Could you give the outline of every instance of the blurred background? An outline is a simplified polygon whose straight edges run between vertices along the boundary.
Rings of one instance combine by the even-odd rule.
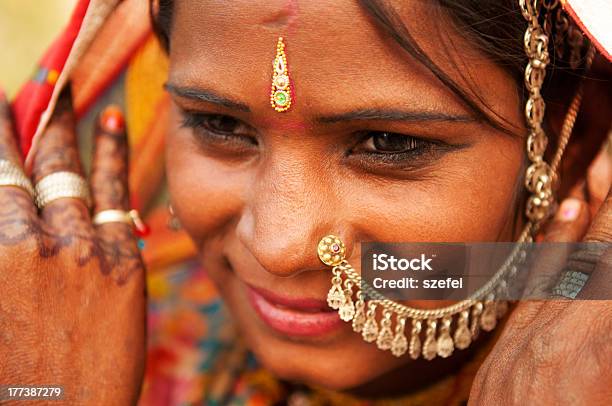
[[[33,74],[37,62],[46,48],[53,40],[67,22],[71,12],[77,0],[0,0],[0,85],[10,97],[14,95],[23,82]]]

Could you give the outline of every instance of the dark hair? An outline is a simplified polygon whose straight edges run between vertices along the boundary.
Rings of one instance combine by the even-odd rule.
[[[172,23],[173,9],[173,0],[150,0],[150,14],[153,30],[157,37],[162,47],[167,51],[169,50],[170,42],[170,32]]]
[[[527,61],[523,48],[523,37],[527,24],[521,14],[516,0],[438,0],[432,3],[433,14],[429,17],[441,24],[447,21],[490,58],[514,77],[521,100],[524,101],[523,74]],[[437,65],[431,59],[423,50],[401,19],[396,10],[386,4],[385,0],[357,0],[370,15],[377,27],[393,38],[406,53],[424,65],[468,107],[473,111],[477,118],[508,134],[516,134],[517,126],[499,115],[487,105],[477,91],[470,86],[467,90],[463,88]],[[173,8],[173,0],[152,0],[151,14],[154,30],[164,48],[169,51]]]

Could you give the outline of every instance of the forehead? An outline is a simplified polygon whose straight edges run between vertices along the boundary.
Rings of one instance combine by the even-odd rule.
[[[171,38],[171,65],[170,78],[182,83],[209,87],[247,101],[256,93],[269,91],[273,60],[278,36],[284,36],[290,74],[295,85],[296,104],[316,104],[324,109],[332,109],[348,99],[353,103],[367,102],[373,104],[395,100],[399,103],[409,103],[425,109],[433,109],[441,98],[452,99],[451,94],[422,64],[410,58],[395,41],[381,31],[368,12],[354,0],[270,0],[264,1],[242,0],[233,1],[221,0],[176,0]],[[478,78],[477,86],[486,94],[510,91],[509,78],[448,27],[448,20],[434,24],[435,19],[431,17],[434,1],[411,0],[398,2],[393,6],[418,43],[438,66],[461,83],[462,76],[457,68],[457,59],[469,60],[470,70],[476,67],[487,75],[469,75]],[[439,44],[450,41],[454,55],[450,58],[449,49]],[[503,108],[496,99],[487,100],[494,108]],[[457,101],[450,101],[451,107],[457,110],[462,109]],[[407,88],[413,94],[407,95]]]

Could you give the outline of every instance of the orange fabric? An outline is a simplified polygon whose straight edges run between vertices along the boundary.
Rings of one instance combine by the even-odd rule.
[[[78,116],[84,114],[94,101],[125,67],[127,63],[134,53],[149,36],[151,32],[147,2],[142,0],[125,0],[115,9],[96,36],[94,41],[73,72],[71,78],[74,90],[73,94],[75,109]]]

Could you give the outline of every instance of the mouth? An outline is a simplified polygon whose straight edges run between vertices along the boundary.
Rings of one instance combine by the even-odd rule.
[[[287,336],[302,337],[314,337],[326,335],[340,328],[343,323],[336,311],[330,308],[324,300],[308,298],[292,298],[281,296],[266,290],[246,285],[247,295],[251,304],[264,323],[277,332]]]

